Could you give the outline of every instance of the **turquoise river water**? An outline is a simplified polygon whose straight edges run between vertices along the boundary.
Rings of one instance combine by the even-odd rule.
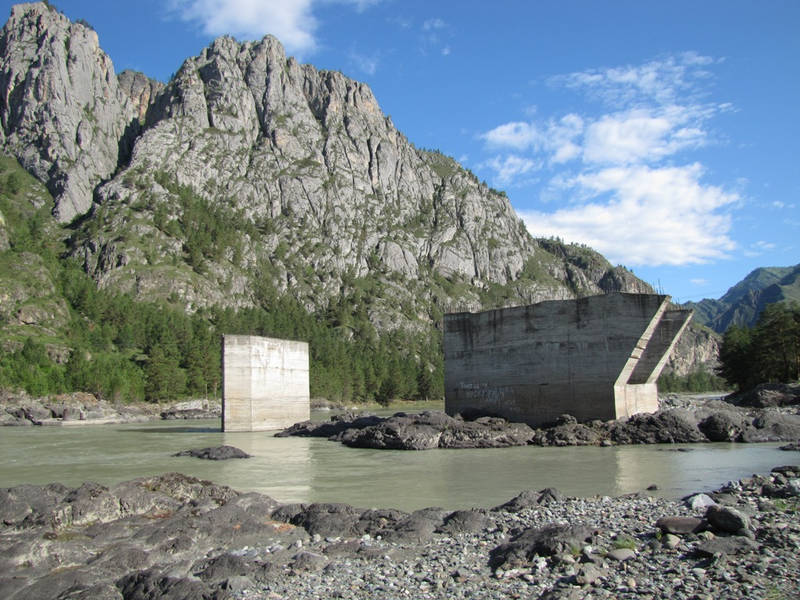
[[[760,472],[791,460],[774,444],[718,444],[557,448],[525,447],[479,450],[437,450],[418,452],[354,449],[320,438],[276,438],[270,433],[220,433],[218,420],[114,425],[0,428],[0,488],[26,483],[40,484],[57,481],[73,487],[87,480],[107,485],[137,477],[176,471],[225,484],[240,490],[263,492],[282,502],[344,502],[363,507],[392,507],[409,510],[435,505],[451,509],[496,505],[510,499],[523,489],[554,487],[572,496],[615,495],[639,491],[654,483],[659,487],[655,494],[674,498],[696,491],[706,491],[732,480]],[[225,444],[234,445],[255,457],[245,460],[213,461],[170,456],[180,450]]]

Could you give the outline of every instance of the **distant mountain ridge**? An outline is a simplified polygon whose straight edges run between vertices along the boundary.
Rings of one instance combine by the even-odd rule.
[[[723,333],[731,325],[751,327],[755,324],[764,307],[772,303],[792,301],[800,302],[800,264],[788,267],[765,267],[755,269],[741,281],[732,287],[718,300],[704,299],[696,303],[688,302],[684,306],[695,310],[695,319],[719,333]]]
[[[33,194],[9,194],[3,209],[28,220],[40,208],[53,214],[39,229],[63,244],[62,260],[78,261],[99,286],[145,300],[159,299],[192,312],[211,306],[238,308],[258,305],[264,298],[288,294],[345,331],[364,321],[380,333],[396,330],[430,332],[447,310],[474,310],[617,291],[653,292],[649,285],[588,247],[532,238],[504,193],[492,189],[448,156],[414,147],[382,112],[369,87],[337,72],[321,71],[288,57],[274,36],[243,44],[224,36],[187,60],[166,85],[134,72],[116,74],[94,31],[84,23],[72,22],[48,3],[15,5],[0,37],[0,147],[46,188]],[[7,331],[34,331],[55,340],[65,325],[65,309],[49,283],[47,297],[37,300],[37,286],[17,284],[4,311]],[[15,245],[0,213],[0,252]],[[26,254],[26,260],[46,276],[37,259]],[[10,254],[5,259],[14,273],[17,258]]]

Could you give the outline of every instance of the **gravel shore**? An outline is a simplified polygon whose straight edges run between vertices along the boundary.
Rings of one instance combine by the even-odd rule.
[[[57,484],[0,489],[0,597],[16,600],[31,598],[125,600],[178,599],[240,600],[249,599],[539,598],[546,599],[618,598],[733,599],[795,599],[800,591],[800,523],[797,518],[800,495],[800,467],[781,467],[768,474],[730,483],[719,490],[683,501],[654,498],[643,493],[619,497],[565,498],[556,490],[526,491],[498,507],[454,511],[434,507],[410,513],[388,509],[359,509],[345,504],[280,504],[263,494],[239,493],[229,488],[177,474],[127,481],[111,488],[89,483],[73,490]]]

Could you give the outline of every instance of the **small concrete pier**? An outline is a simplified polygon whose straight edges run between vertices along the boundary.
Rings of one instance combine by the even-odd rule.
[[[222,403],[222,430],[226,432],[256,431],[281,429],[310,418],[309,369],[309,355],[308,344],[303,342],[244,335],[224,335],[222,343],[223,396]]]

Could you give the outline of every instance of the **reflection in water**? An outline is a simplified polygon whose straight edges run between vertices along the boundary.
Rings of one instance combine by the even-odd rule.
[[[265,493],[282,502],[344,502],[365,507],[395,507],[407,510],[429,506],[452,508],[500,505],[524,489],[554,487],[572,496],[615,495],[644,490],[650,483],[659,485],[656,493],[670,498],[712,488],[755,472],[764,472],[786,460],[775,444],[714,444],[683,446],[656,446],[539,448],[533,447],[478,450],[441,450],[414,452],[353,449],[319,438],[274,438],[271,433],[221,433],[216,421],[200,421],[178,426],[175,422],[112,426],[1,428],[0,433],[0,486],[59,481],[71,487],[90,480],[107,485],[136,477],[177,471],[237,488]],[[212,461],[171,456],[180,450],[225,444],[236,446],[255,457],[247,460]]]

